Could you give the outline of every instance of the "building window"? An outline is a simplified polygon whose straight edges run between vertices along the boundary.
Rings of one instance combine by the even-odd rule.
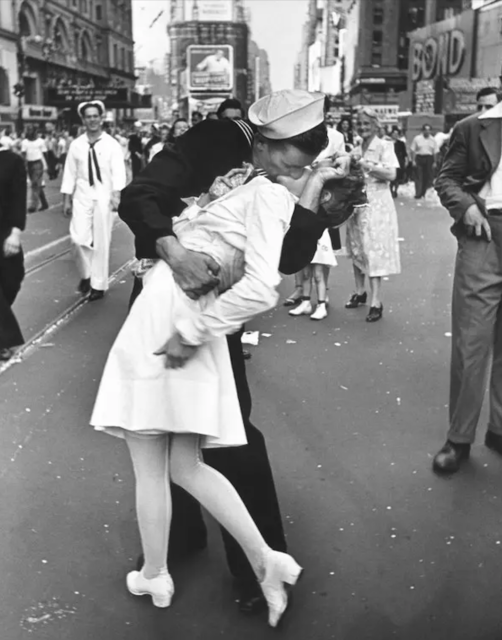
[[[0,67],[0,105],[6,106],[10,106],[10,92],[9,79],[7,71],[2,67]]]
[[[379,26],[383,24],[384,12],[383,7],[379,6],[375,6],[373,9],[373,23],[375,26]]]
[[[114,68],[118,68],[118,48],[117,44],[114,44],[113,47],[113,66]]]
[[[382,55],[381,51],[373,51],[371,57],[371,62],[372,66],[381,66],[382,62]]]
[[[375,30],[373,31],[372,44],[373,48],[377,48],[382,46],[383,38],[383,32],[379,30]]]
[[[96,19],[97,21],[101,21],[102,19],[102,9],[101,5],[97,5],[96,8]]]
[[[129,72],[133,73],[134,72],[133,53],[134,52],[130,51],[128,52],[129,64]]]
[[[121,53],[121,67],[125,72],[126,68],[126,49],[124,48],[122,48]]]
[[[499,34],[501,34],[502,36],[502,16],[499,16]]]

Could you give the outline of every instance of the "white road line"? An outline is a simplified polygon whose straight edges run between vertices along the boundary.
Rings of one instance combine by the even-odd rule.
[[[47,244],[32,250],[25,254],[25,260],[41,254],[65,242],[71,238],[69,234],[50,242]]]

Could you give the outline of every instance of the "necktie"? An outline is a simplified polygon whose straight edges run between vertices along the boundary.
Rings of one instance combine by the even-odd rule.
[[[96,179],[100,182],[102,182],[100,170],[96,154],[94,149],[95,145],[99,140],[99,139],[94,142],[89,142],[88,168],[89,180],[89,184],[94,187],[93,163],[94,162],[96,173]]]

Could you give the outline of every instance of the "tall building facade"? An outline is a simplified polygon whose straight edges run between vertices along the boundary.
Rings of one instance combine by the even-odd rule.
[[[425,22],[427,0],[367,0],[352,0],[348,8],[345,62],[345,89],[352,105],[373,104],[385,105],[390,104],[398,106],[399,93],[406,91],[407,85],[409,41],[408,32],[423,26]]]
[[[5,125],[11,124],[16,121],[17,113],[17,102],[13,92],[18,80],[17,45],[18,38],[16,24],[17,20],[16,11],[16,5],[12,2],[0,2],[0,128]]]
[[[295,87],[313,91],[319,91],[332,95],[338,95],[342,93],[343,59],[347,0],[309,0],[307,19],[304,25],[302,35],[302,44],[295,67]]]
[[[14,0],[16,42],[19,78],[22,89],[26,120],[30,120],[29,107],[52,106],[53,117],[57,118],[61,110],[65,108],[63,98],[56,100],[55,94],[65,88],[76,94],[79,87],[92,87],[106,89],[113,87],[122,88],[132,92],[135,83],[132,29],[132,0]],[[121,102],[121,108],[116,114],[120,117],[132,117],[132,96],[124,93]],[[68,109],[73,108],[76,100],[68,96]],[[45,109],[45,115],[51,110]]]
[[[232,95],[239,99],[245,106],[248,102],[248,92],[250,88],[248,62],[249,46],[249,29],[243,0],[171,0],[168,34],[170,45],[170,61],[171,83],[176,89],[177,99],[180,112],[186,116],[194,109],[208,109],[214,107],[225,98]],[[230,69],[231,80],[227,87],[219,90],[214,86],[204,85],[202,79],[199,90],[191,85],[193,71],[197,69],[194,60],[200,65],[203,61],[203,53],[190,57],[194,46],[201,52],[207,50],[208,55],[216,54],[220,46]]]

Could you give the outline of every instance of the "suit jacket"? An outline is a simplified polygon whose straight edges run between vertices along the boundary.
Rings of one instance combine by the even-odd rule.
[[[9,150],[3,149],[0,152],[0,242],[10,235],[13,227],[24,230],[26,222],[26,205],[27,181],[25,165],[23,159],[17,154]]]
[[[462,220],[465,213],[471,205],[476,204],[486,216],[485,200],[478,193],[494,173],[501,159],[502,147],[502,102],[498,105],[480,117],[476,114],[461,121],[454,128],[441,170],[435,182],[435,187],[443,205],[447,208],[456,223],[451,228],[455,236],[466,232]]]

